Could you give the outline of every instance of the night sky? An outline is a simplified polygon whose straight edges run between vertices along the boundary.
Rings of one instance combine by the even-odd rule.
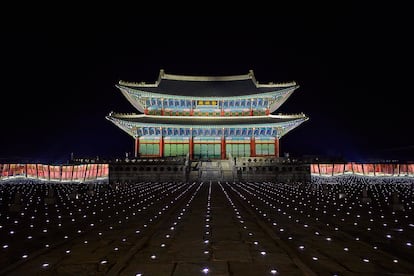
[[[311,118],[281,139],[281,151],[296,156],[338,156],[350,161],[363,161],[389,159],[414,160],[414,138],[412,108],[413,51],[411,19],[400,15],[386,16],[387,6],[377,12],[366,7],[362,9],[354,6],[310,13],[301,13],[282,11],[264,16],[205,16],[167,17],[155,16],[80,16],[72,19],[56,17],[51,20],[30,17],[21,28],[17,26],[1,29],[1,108],[0,161],[17,160],[36,162],[62,163],[68,160],[72,151],[75,156],[122,157],[133,150],[133,139],[104,118],[110,112],[136,112],[115,86],[118,80],[156,82],[160,68],[171,74],[202,75],[238,75],[252,70],[260,83],[296,81],[300,86],[277,112],[288,113],[304,113]]]

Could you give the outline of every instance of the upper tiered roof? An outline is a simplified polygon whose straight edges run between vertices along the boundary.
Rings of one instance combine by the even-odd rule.
[[[161,68],[158,79],[155,83],[152,83],[119,81],[118,88],[126,88],[153,93],[170,95],[183,96],[212,97],[217,97],[242,96],[274,92],[282,90],[287,90],[296,89],[299,87],[294,81],[285,83],[272,83],[262,84],[256,81],[253,71],[251,70],[246,74],[242,75],[220,76],[196,76],[167,74]]]

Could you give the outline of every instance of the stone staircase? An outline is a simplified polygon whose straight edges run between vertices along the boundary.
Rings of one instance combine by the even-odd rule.
[[[189,180],[210,181],[224,181],[222,180],[233,181],[233,168],[229,160],[211,160],[207,161],[198,161],[198,163],[192,165],[197,171],[191,170],[189,176]]]

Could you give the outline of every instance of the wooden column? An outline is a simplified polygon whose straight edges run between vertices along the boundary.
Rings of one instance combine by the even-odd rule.
[[[280,152],[279,151],[279,140],[276,136],[275,138],[275,146],[274,144],[275,148],[275,157],[279,157]]]
[[[164,155],[164,149],[163,145],[164,146],[163,136],[161,133],[159,144],[159,151],[160,157],[163,157]]]
[[[135,140],[135,146],[134,153],[134,157],[137,158],[139,153],[139,137],[136,137]]]
[[[256,137],[252,136],[250,142],[250,156],[252,157],[256,156],[255,138]],[[254,133],[254,130],[253,131]]]
[[[189,140],[189,159],[192,160],[193,158],[193,137],[194,136],[190,135]],[[191,131],[192,133],[192,128]]]
[[[226,159],[226,146],[224,134],[223,134],[221,138],[221,159]]]

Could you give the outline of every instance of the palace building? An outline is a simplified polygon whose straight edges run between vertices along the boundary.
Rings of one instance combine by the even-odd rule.
[[[252,70],[243,75],[219,76],[195,76],[168,74],[160,70],[158,80],[153,83],[120,81],[116,86],[126,98],[140,113],[134,114],[127,114],[111,112],[106,118],[134,138],[135,142],[134,157],[161,157],[188,156],[191,160],[202,159],[226,159],[230,157],[279,157],[279,142],[282,137],[308,119],[303,113],[291,115],[280,114],[274,114],[277,110],[299,86],[295,82],[262,84],[257,81]]]

